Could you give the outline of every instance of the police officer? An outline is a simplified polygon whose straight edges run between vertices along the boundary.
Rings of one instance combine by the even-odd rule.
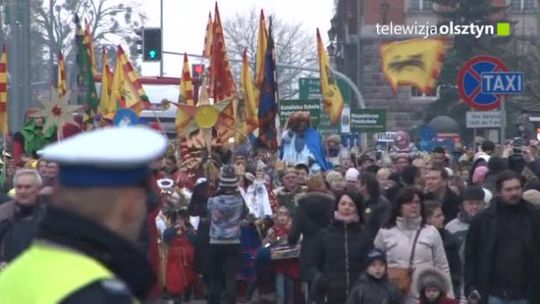
[[[59,184],[53,197],[53,201],[40,227],[37,237],[32,246],[0,273],[0,303],[60,303],[64,304],[107,303],[124,304],[144,299],[154,282],[155,277],[144,253],[135,245],[146,214],[146,203],[148,189],[149,163],[164,153],[166,146],[165,137],[145,127],[126,127],[122,128],[109,128],[82,134],[46,147],[41,153],[42,159],[59,163]]]

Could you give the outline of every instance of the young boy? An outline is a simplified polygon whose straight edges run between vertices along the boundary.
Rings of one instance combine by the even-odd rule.
[[[347,304],[368,304],[375,303],[398,304],[402,303],[403,297],[398,287],[388,279],[387,272],[387,263],[385,253],[377,249],[374,249],[368,254],[367,261],[368,266],[365,272],[361,275],[353,289],[348,299]]]
[[[449,290],[450,285],[444,274],[437,269],[429,267],[421,270],[418,275],[417,282],[417,290],[420,297],[420,304],[458,304],[457,300],[451,299],[446,296]]]

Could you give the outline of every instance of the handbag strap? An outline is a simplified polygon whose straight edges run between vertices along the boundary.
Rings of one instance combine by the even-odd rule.
[[[422,229],[422,227],[420,227],[417,231],[415,236],[414,241],[412,248],[411,255],[409,261],[409,268],[412,268],[413,264],[413,263],[415,252],[417,241],[419,237],[420,233]]]

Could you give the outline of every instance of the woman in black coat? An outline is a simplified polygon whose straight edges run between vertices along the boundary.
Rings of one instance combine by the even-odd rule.
[[[337,204],[332,224],[318,233],[313,242],[308,261],[309,273],[314,274],[312,280],[311,298],[310,303],[345,303],[357,279],[364,268],[366,256],[372,246],[369,232],[362,227],[361,216],[363,210],[361,197],[355,193],[345,193],[337,197]]]

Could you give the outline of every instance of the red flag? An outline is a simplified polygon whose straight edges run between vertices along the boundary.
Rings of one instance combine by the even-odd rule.
[[[236,96],[236,88],[227,53],[224,36],[217,3],[216,2],[212,38],[210,78],[211,82],[210,86],[212,95],[216,103]],[[224,123],[219,127],[218,133],[218,137],[222,142],[226,142],[228,138],[233,137],[235,133],[235,118],[234,103],[231,103],[221,114]]]

